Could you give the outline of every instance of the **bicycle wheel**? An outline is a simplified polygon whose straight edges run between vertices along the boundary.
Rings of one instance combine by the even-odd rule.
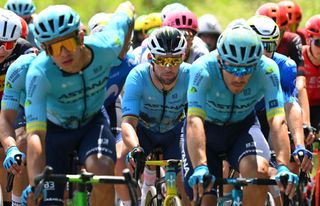
[[[154,186],[150,186],[148,189],[147,194],[146,192],[146,196],[145,198],[141,200],[141,206],[157,206],[157,201],[156,197],[157,195],[156,188]]]
[[[170,196],[172,195],[166,197],[164,202],[164,206],[182,206],[180,198],[177,196]]]
[[[268,192],[267,195],[266,199],[265,206],[275,206],[275,202],[273,197],[271,193]]]

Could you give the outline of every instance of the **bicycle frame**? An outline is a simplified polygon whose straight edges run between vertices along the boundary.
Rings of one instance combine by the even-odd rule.
[[[167,190],[164,201],[164,206],[166,206],[170,198],[171,199],[173,197],[178,196],[176,188],[176,170],[180,165],[181,167],[181,160],[177,160],[171,159],[169,160],[154,160],[146,161],[145,164],[149,166],[155,166],[162,167],[166,167],[165,181]]]

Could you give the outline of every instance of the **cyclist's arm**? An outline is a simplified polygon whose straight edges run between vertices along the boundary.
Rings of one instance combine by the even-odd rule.
[[[27,144],[27,166],[29,178],[29,184],[34,186],[34,180],[35,176],[41,172],[44,167],[45,163],[45,146],[46,124],[46,112],[47,114],[46,106],[47,102],[46,97],[47,92],[50,88],[47,80],[45,74],[35,68],[31,66],[27,74],[26,81],[26,96],[25,109],[27,124],[28,141]]]
[[[195,61],[199,64],[194,64],[190,70],[190,79],[188,89],[188,106],[187,129],[187,142],[188,150],[191,160],[192,164],[194,168],[200,165],[207,165],[206,149],[205,144],[206,140],[203,120],[204,122],[206,114],[205,110],[206,100],[206,95],[210,77],[208,71],[205,70],[199,61]]]
[[[297,102],[294,102],[290,103],[286,103],[285,106],[285,114],[286,118],[289,128],[290,131],[294,141],[294,145],[296,146],[300,144],[300,145],[304,147],[305,146],[304,141],[303,123],[302,118],[302,111],[300,106]]]
[[[135,130],[138,123],[138,118],[133,116],[127,116],[123,117],[121,125],[122,137],[123,141],[129,150],[130,151],[135,147],[139,146],[139,141]]]
[[[14,126],[17,113],[15,110],[2,110],[0,113],[0,136],[1,144],[6,152],[8,149],[9,148],[13,146],[16,146],[16,142],[14,138],[15,136]]]
[[[279,69],[276,63],[269,59],[266,60],[269,70],[273,72],[264,75],[263,83],[265,90],[265,102],[268,122],[270,128],[270,132],[274,149],[275,150],[278,164],[288,165],[289,161],[290,151],[289,139],[287,129],[285,122],[284,102],[282,89],[280,85],[280,78]]]
[[[124,142],[130,151],[135,147],[139,146],[139,141],[135,130],[138,124],[138,119],[140,112],[140,107],[142,96],[142,91],[144,87],[143,82],[145,81],[142,76],[137,69],[133,68],[135,69],[131,70],[126,80],[124,87],[124,92],[122,102],[122,124],[121,122],[122,137]]]
[[[194,168],[199,165],[207,165],[206,148],[206,140],[203,121],[200,116],[188,115],[187,120],[187,138],[188,152],[191,159],[192,164]]]
[[[301,75],[298,75],[296,81],[296,86],[298,90],[298,96],[299,102],[301,106],[302,110],[303,122],[304,124],[311,125],[310,122],[310,111],[308,97],[306,85],[306,80],[305,76]]]

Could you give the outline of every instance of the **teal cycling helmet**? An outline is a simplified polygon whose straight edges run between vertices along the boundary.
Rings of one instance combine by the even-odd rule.
[[[36,19],[35,17],[34,24],[35,30],[34,34],[36,39],[41,43],[49,41],[59,37],[62,37],[75,31],[79,30],[80,24],[80,18],[78,14],[70,7],[65,5],[53,5],[55,6],[50,6],[45,9],[39,13]]]
[[[263,53],[263,46],[261,41],[257,34],[247,25],[241,24],[237,24],[231,27],[230,27],[223,32],[220,36],[217,43],[217,49],[221,59],[232,64],[239,65],[253,65],[257,63],[261,57]]]
[[[32,15],[35,11],[36,8],[32,0],[8,0],[4,7],[4,8],[12,11],[18,15],[19,16],[28,16]]]

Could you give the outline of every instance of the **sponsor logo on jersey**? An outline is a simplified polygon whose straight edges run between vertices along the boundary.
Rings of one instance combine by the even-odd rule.
[[[272,108],[274,108],[279,106],[278,100],[274,99],[274,100],[269,101],[269,106],[270,110]]]
[[[266,69],[265,75],[266,74],[270,74],[274,72],[274,67],[270,66]]]
[[[194,87],[193,87],[189,90],[190,94],[193,94],[197,92],[197,89]]]

